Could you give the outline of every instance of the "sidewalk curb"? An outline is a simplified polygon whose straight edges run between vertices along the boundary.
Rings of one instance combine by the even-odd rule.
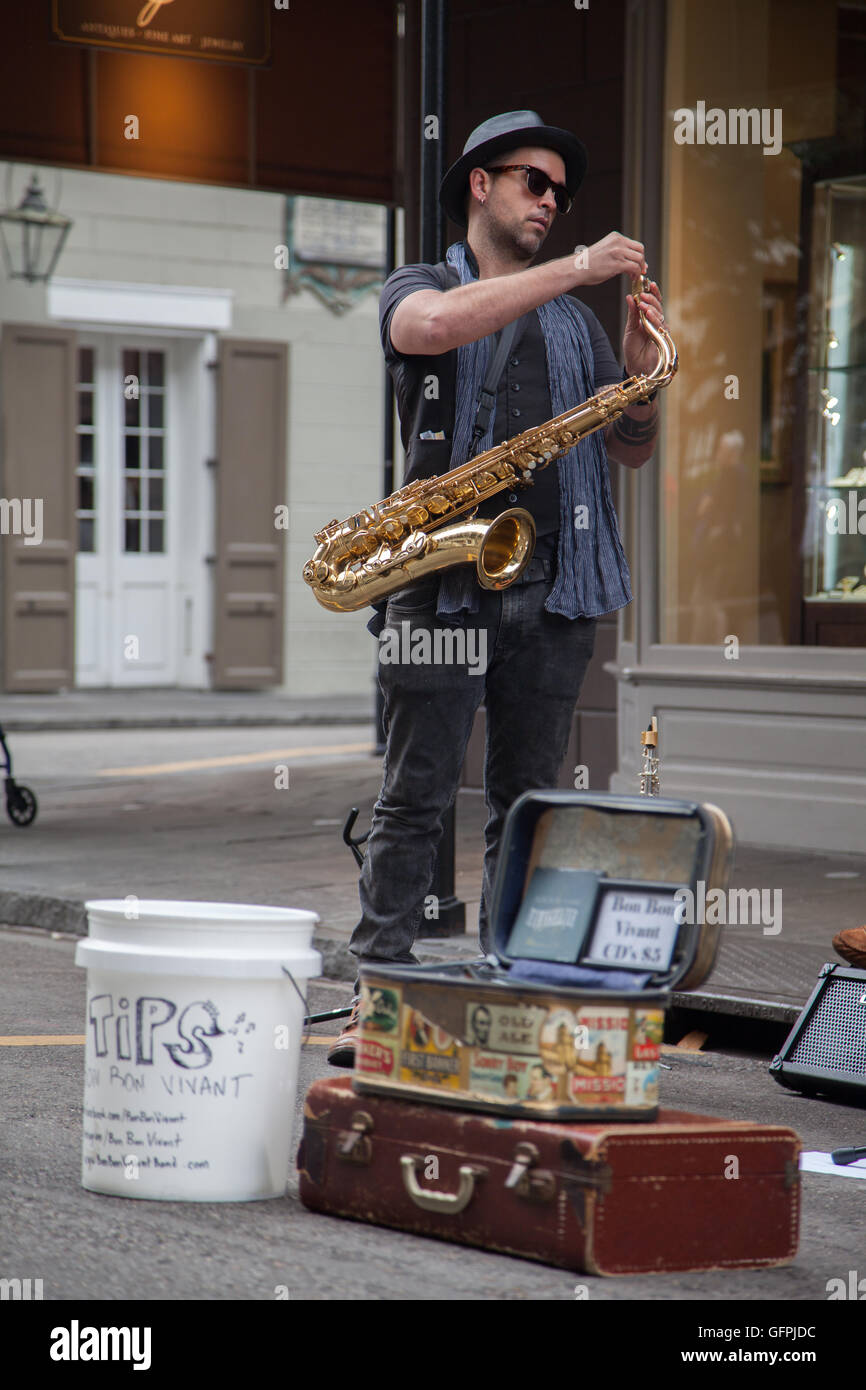
[[[37,894],[0,890],[0,924],[12,927],[27,927],[80,938],[87,936],[87,914],[83,902]],[[316,933],[311,944],[322,956],[322,977],[354,984],[357,974],[357,963],[344,939]],[[421,963],[435,965],[454,958],[455,950],[433,951],[428,948],[417,951]],[[458,953],[458,958],[475,958],[479,953],[473,948]]]
[[[87,916],[83,903],[36,893],[21,893],[0,889],[0,921],[6,925],[31,927],[78,936],[85,936],[87,932]]]
[[[83,902],[37,894],[0,890],[0,923],[12,927],[28,927],[79,938],[87,936],[87,913]],[[345,942],[338,938],[314,934],[313,947],[321,953],[323,961],[322,977],[354,983],[356,976],[356,963]]]
[[[24,733],[44,733],[109,730],[140,730],[198,728],[312,727],[355,726],[373,723],[369,710],[355,715],[348,713],[323,713],[268,715],[205,714],[201,715],[149,715],[74,717],[69,716],[52,719],[9,716],[2,721],[5,734]]]
[[[0,890],[0,923],[11,926],[29,927],[81,937],[87,935],[87,917],[83,903],[44,895]],[[792,1025],[802,1012],[802,1005],[783,1003],[779,1001],[700,991],[688,992],[674,991],[671,996],[671,1008],[696,1011],[782,1024]],[[322,954],[322,978],[354,983],[357,973],[357,963],[344,939],[319,933],[314,935],[312,946]],[[477,959],[480,955],[475,945],[460,939],[450,943],[445,937],[440,948],[432,948],[429,939],[416,952],[421,964],[434,966],[448,961]]]
[[[671,997],[671,1008],[722,1015],[731,1018],[747,1018],[764,1022],[792,1025],[799,1018],[804,1004],[786,1004],[777,1000],[771,1000],[697,990],[693,992],[674,992]]]

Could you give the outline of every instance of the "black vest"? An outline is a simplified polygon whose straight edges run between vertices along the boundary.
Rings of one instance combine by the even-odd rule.
[[[431,357],[411,356],[399,358],[392,371],[397,391],[403,444],[407,455],[406,482],[439,475],[450,470],[453,429],[455,421],[458,351],[454,350]],[[532,426],[546,422],[552,415],[544,340],[536,312],[524,316],[498,384],[492,441],[496,445]],[[537,524],[539,554],[552,554],[560,522],[558,474],[555,464],[538,473],[534,487],[519,492],[519,504],[531,512]],[[489,518],[515,504],[516,498],[503,491],[480,505],[478,515]],[[445,290],[459,284],[458,271],[447,263],[440,263],[433,268]],[[422,439],[423,434],[443,435],[437,439]]]

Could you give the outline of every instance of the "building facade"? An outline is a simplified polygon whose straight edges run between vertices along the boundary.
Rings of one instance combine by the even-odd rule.
[[[641,729],[658,716],[663,792],[722,804],[743,842],[860,851],[866,789],[866,6],[858,0],[595,0],[589,5],[453,0],[449,8],[447,105],[438,115],[449,164],[472,127],[495,111],[527,106],[579,134],[590,150],[590,172],[570,218],[557,219],[544,255],[562,255],[617,228],[643,239],[681,357],[677,378],[662,394],[662,430],[654,459],[635,474],[618,469],[618,505],[636,599],[603,624],[561,784],[586,766],[590,787],[636,790]],[[2,681],[6,690],[123,683],[273,686],[298,694],[372,693],[374,655],[363,615],[323,613],[299,578],[317,527],[382,495],[382,365],[372,293],[338,318],[307,290],[284,301],[273,248],[284,239],[284,199],[260,186],[405,206],[405,260],[418,259],[419,133],[420,3],[352,5],[340,0],[331,97],[310,80],[304,99],[317,113],[300,132],[299,53],[314,50],[320,31],[275,29],[272,70],[217,80],[205,63],[106,54],[81,67],[49,45],[42,63],[55,85],[91,81],[90,117],[53,126],[57,163],[65,165],[63,205],[77,223],[50,289],[3,283],[4,496],[45,497],[43,542],[3,538]],[[125,148],[115,129],[133,88],[155,123],[190,95],[202,110],[234,113],[220,137],[188,111],[189,151],[166,120],[150,150]],[[8,157],[49,162],[34,99],[19,81]],[[618,346],[626,287],[611,282],[583,293]],[[477,781],[483,711],[466,766]],[[355,106],[336,118],[326,104],[351,91]],[[86,172],[85,163],[126,162],[123,173]],[[287,532],[273,526],[277,508],[287,508]]]
[[[663,792],[722,804],[742,841],[789,847],[862,851],[866,782],[866,153],[864,149],[866,10],[828,0],[736,0],[724,8],[701,0],[668,0],[667,5],[632,7],[627,66],[625,218],[627,225],[647,227],[680,356],[680,372],[664,396],[662,433],[655,463],[627,481],[621,508],[636,580],[636,600],[621,618],[616,663],[619,755],[613,790],[634,789],[641,727],[659,716]]]
[[[375,292],[359,297],[349,314],[336,315],[309,289],[286,298],[280,248],[286,245],[286,200],[280,195],[66,170],[62,206],[74,224],[56,274],[47,285],[4,278],[0,292],[2,328],[3,497],[40,504],[42,534],[3,537],[2,685],[11,691],[142,686],[277,688],[297,696],[371,690],[370,640],[361,615],[334,616],[319,608],[300,575],[316,530],[331,514],[373,500],[381,486],[382,398]]]

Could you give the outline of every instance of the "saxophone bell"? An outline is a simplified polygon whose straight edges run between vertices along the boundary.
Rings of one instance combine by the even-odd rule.
[[[536,537],[536,527],[532,515],[523,508],[512,508],[500,514],[489,523],[478,551],[476,562],[477,577],[481,587],[490,590],[502,590],[516,581],[528,566],[534,552]]]

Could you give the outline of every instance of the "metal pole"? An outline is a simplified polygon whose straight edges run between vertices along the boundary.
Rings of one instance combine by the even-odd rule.
[[[431,265],[444,257],[446,219],[439,206],[438,191],[444,171],[448,0],[422,0],[421,75],[420,226],[421,260]],[[421,928],[421,935],[436,937],[462,935],[465,931],[465,904],[456,897],[454,890],[455,853],[455,805],[451,804],[443,820],[443,830],[431,883],[431,892],[435,896],[438,915],[425,920]]]
[[[382,496],[387,498],[394,490],[394,388],[390,372],[384,368],[383,478]],[[376,742],[374,751],[376,756],[383,756],[385,751],[385,736],[383,720],[384,701],[378,679],[374,679],[375,694],[374,733]],[[395,268],[396,212],[392,206],[386,210],[386,279]]]
[[[445,217],[438,205],[438,191],[444,171],[444,149],[446,137],[447,0],[422,0],[421,88],[422,92],[420,172],[420,219],[421,261],[432,264],[441,260],[445,249]]]

